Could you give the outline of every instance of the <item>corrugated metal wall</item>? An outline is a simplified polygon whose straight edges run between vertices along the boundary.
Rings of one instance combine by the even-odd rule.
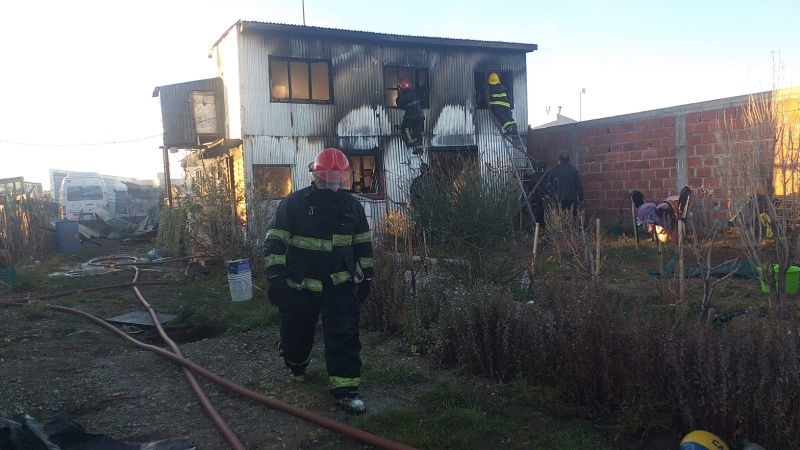
[[[224,88],[222,78],[201,80],[159,87],[159,96],[160,100],[164,133],[164,141],[167,145],[182,148],[192,148],[197,147],[198,141],[192,110],[188,103],[191,91],[211,91],[222,93]],[[224,106],[220,100],[218,107],[217,117],[224,117],[223,111]]]
[[[234,32],[230,33],[216,50],[227,89],[226,99],[232,138],[236,122],[233,110],[241,111],[243,148],[246,168],[256,164],[293,164],[293,185],[296,190],[308,185],[306,166],[320,150],[328,146],[337,146],[344,149],[379,150],[383,156],[385,201],[376,201],[371,213],[376,219],[388,210],[405,208],[410,181],[416,173],[409,165],[410,152],[404,145],[393,125],[401,123],[402,110],[384,106],[384,66],[400,66],[428,68],[430,89],[430,109],[426,111],[426,138],[432,146],[477,146],[482,160],[492,167],[501,167],[509,164],[503,140],[493,125],[487,109],[475,110],[474,70],[506,70],[514,73],[515,118],[524,131],[527,123],[526,57],[524,52],[491,52],[484,50],[468,50],[451,47],[411,47],[401,44],[393,46],[358,44],[337,41],[246,33],[237,37],[238,56],[230,56]],[[269,80],[269,55],[330,60],[334,102],[329,104],[270,103]],[[238,82],[241,86],[240,95],[231,95],[234,88],[231,63],[239,60]]]

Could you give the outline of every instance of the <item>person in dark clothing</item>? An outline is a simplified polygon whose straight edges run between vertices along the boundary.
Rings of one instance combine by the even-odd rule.
[[[397,86],[398,94],[396,99],[396,103],[399,108],[404,109],[404,115],[400,126],[402,138],[407,147],[412,148],[413,155],[421,155],[424,149],[423,140],[424,123],[425,119],[420,99],[416,92],[412,89],[408,81],[401,79]]]
[[[525,188],[529,191],[535,188],[535,190],[531,198],[531,205],[536,223],[544,225],[544,194],[546,187],[544,181],[541,181],[546,174],[547,164],[545,161],[538,161],[536,169],[532,174],[529,182],[530,184],[530,188]]]
[[[279,309],[281,354],[295,381],[302,381],[310,359],[317,322],[322,315],[326,363],[332,394],[339,405],[349,414],[360,414],[367,410],[359,395],[361,369],[359,324],[361,303],[368,297],[373,273],[372,247],[370,230],[363,206],[348,191],[352,182],[352,175],[347,157],[339,149],[327,148],[318,154],[309,168],[313,180],[310,186],[291,194],[281,202],[266,234],[264,246],[266,272],[269,280],[268,298]]]
[[[432,172],[428,164],[422,163],[420,166],[420,174],[412,180],[410,188],[410,203],[416,219],[417,223],[424,227],[430,227],[430,225],[434,210],[442,206],[442,196],[444,191],[440,181]]]
[[[554,199],[560,206],[561,210],[570,210],[573,217],[577,217],[579,203],[585,200],[581,178],[577,169],[569,164],[570,157],[565,153],[561,153],[559,157],[559,164],[551,169],[548,174],[546,182],[549,190]]]
[[[494,116],[502,128],[504,133],[509,135],[513,135],[517,133],[517,126],[514,120],[507,89],[500,81],[499,76],[495,73],[491,73],[488,78],[488,99],[491,112]]]

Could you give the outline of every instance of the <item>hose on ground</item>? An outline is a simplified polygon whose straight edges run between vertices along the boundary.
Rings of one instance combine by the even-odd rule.
[[[181,368],[192,390],[206,413],[231,447],[236,450],[246,450],[245,446],[217,411],[191,371],[183,366]],[[139,274],[139,270],[137,266],[132,266],[135,272],[133,283],[134,283],[133,289],[138,299],[147,310],[161,338],[178,357],[185,358],[179,348],[164,330],[156,313],[143,296],[138,288],[135,284],[138,280]]]
[[[286,413],[368,444],[381,448],[391,450],[414,450],[414,448],[401,443],[395,442],[360,429],[294,406],[249,390],[225,379],[185,358],[172,340],[168,338],[162,328],[156,314],[140,293],[136,285],[146,284],[138,281],[138,268],[134,267],[136,273],[133,283],[101,287],[92,290],[131,286],[147,309],[162,338],[173,349],[174,353],[153,345],[147,344],[137,340],[105,321],[88,313],[72,308],[53,305],[48,306],[52,310],[80,316],[130,342],[138,348],[150,351],[181,366],[185,373],[189,371],[240,395],[276,410]],[[221,418],[215,420],[214,413],[209,413],[221,432],[226,435],[223,430],[228,427]],[[2,305],[19,307],[28,304],[28,302],[0,302]],[[120,258],[101,258],[90,261],[93,265],[97,265],[101,262],[112,260],[118,260]],[[238,450],[241,443],[233,434],[233,441],[229,440],[232,446]],[[193,375],[187,373],[187,378],[193,387],[197,382]],[[202,403],[208,400],[204,393],[198,395]],[[157,263],[169,262],[162,260]],[[209,407],[214,410],[209,401]],[[227,441],[231,436],[225,436]],[[222,421],[219,425],[216,420]]]

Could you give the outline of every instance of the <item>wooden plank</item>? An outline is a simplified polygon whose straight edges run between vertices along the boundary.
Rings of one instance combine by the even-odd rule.
[[[96,238],[100,236],[99,233],[98,233],[91,229],[81,224],[79,224],[79,233],[88,239]]]

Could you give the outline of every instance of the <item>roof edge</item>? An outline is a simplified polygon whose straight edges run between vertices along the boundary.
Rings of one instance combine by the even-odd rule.
[[[497,49],[512,51],[518,51],[527,53],[538,50],[538,44],[532,44],[505,42],[433,37],[411,36],[362,31],[276,23],[245,21],[240,21],[225,32],[214,45],[215,48],[234,26],[239,25],[239,32],[252,31],[270,31],[282,33],[298,33],[324,36],[329,37],[376,41],[404,44],[429,45],[435,45],[476,48]]]

